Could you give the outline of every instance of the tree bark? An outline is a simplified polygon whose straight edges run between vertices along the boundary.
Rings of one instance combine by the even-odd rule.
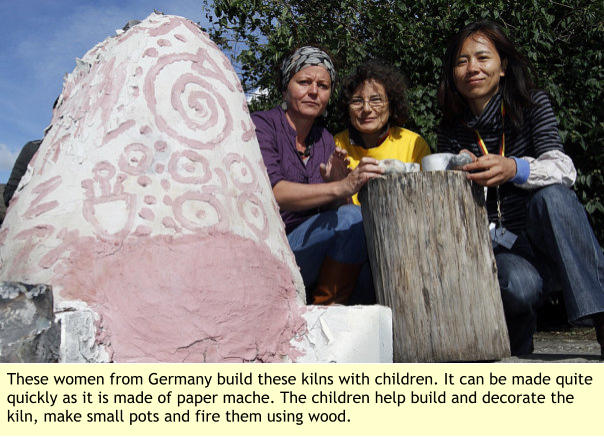
[[[469,361],[501,359],[510,355],[508,335],[497,277],[497,270],[489,235],[483,188],[472,184],[460,171],[437,171],[394,175],[370,181],[360,193],[364,225],[378,303],[391,307],[393,312],[394,361],[399,362]]]

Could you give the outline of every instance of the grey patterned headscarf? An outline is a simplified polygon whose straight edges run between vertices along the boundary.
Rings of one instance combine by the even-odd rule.
[[[282,78],[282,83],[283,91],[285,91],[292,77],[300,70],[307,66],[321,66],[325,68],[329,74],[331,79],[332,90],[335,84],[336,74],[334,66],[329,56],[323,51],[317,48],[310,46],[305,46],[298,49],[291,55],[283,61],[281,68]]]

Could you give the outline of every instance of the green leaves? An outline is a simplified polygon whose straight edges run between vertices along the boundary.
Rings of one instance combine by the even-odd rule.
[[[575,189],[586,207],[600,241],[604,242],[603,176],[601,170],[604,166],[604,127],[602,109],[604,74],[602,42],[604,38],[602,22],[601,1],[585,0],[535,0],[511,3],[503,0],[480,1],[440,0],[289,0],[201,0],[213,23],[205,30],[233,61],[246,90],[267,89],[271,92],[251,105],[252,110],[269,108],[280,102],[281,97],[274,85],[274,67],[291,48],[305,44],[317,44],[329,50],[336,63],[340,80],[351,72],[354,67],[368,58],[380,58],[400,69],[408,77],[411,118],[405,127],[420,133],[434,149],[436,142],[435,133],[440,117],[436,96],[442,65],[441,60],[448,37],[469,22],[485,18],[500,22],[533,65],[532,70],[539,86],[550,94],[560,125],[560,131],[567,153],[572,157],[579,172]],[[334,134],[344,127],[336,108],[337,91],[330,102],[328,126]]]

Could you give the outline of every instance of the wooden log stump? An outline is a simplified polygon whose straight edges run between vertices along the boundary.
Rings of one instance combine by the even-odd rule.
[[[378,303],[391,307],[393,312],[394,361],[399,362],[469,361],[501,359],[510,355],[508,336],[498,282],[495,260],[491,246],[482,187],[473,186],[460,171],[436,171],[388,176],[382,179],[371,180],[360,193],[364,225]]]

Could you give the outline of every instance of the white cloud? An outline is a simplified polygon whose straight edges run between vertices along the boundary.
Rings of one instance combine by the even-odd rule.
[[[6,171],[10,172],[19,153],[19,151],[10,151],[6,144],[0,143],[0,171]]]

